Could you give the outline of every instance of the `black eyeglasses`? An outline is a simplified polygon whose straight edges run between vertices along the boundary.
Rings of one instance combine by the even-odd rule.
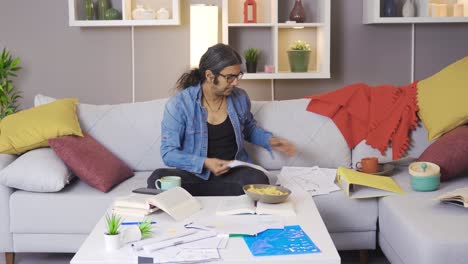
[[[238,73],[240,74],[234,75],[230,74],[226,75],[219,73],[217,74],[225,78],[228,83],[231,83],[235,81],[233,80],[241,80],[243,76],[243,72]]]

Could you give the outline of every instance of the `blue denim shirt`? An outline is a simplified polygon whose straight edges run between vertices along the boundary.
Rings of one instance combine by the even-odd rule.
[[[162,122],[161,157],[166,165],[191,172],[203,179],[207,180],[210,175],[210,171],[202,166],[207,156],[208,144],[207,112],[203,106],[201,101],[203,91],[200,84],[198,85],[186,88],[170,98],[166,105]],[[249,97],[245,91],[236,87],[226,99],[228,115],[232,123],[234,129],[237,146],[237,151],[235,159],[247,162],[252,162],[247,153],[244,147],[244,139],[252,143],[263,147],[271,152],[271,146],[268,144],[272,134],[257,126],[255,119],[250,111],[251,105]]]

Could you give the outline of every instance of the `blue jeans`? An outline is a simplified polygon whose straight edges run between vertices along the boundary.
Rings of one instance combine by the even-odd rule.
[[[249,184],[269,184],[269,179],[263,172],[249,167],[236,167],[219,176],[211,175],[208,180],[204,180],[189,172],[183,170],[162,168],[154,171],[147,181],[147,188],[156,188],[155,183],[157,179],[166,176],[177,176],[181,177],[182,183],[182,187],[188,191],[191,194],[195,196],[235,196],[244,194],[243,186]]]

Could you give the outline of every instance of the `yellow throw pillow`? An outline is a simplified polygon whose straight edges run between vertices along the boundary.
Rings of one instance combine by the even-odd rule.
[[[0,121],[0,153],[15,154],[19,154],[36,148],[48,146],[48,139],[68,135],[74,135],[83,136],[76,113],[77,99],[62,99],[53,102],[32,108],[7,116]]]
[[[443,69],[434,75],[418,83],[418,95],[419,115],[425,127],[428,131],[428,136],[429,140],[435,139],[455,128],[463,124],[468,123],[468,106],[467,102],[468,94],[468,56]]]

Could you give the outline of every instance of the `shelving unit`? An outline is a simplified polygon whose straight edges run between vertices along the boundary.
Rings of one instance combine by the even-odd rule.
[[[383,17],[382,15],[383,0],[363,0],[363,24],[399,24],[436,23],[468,23],[468,14],[464,14],[464,17],[433,17],[429,16],[429,0],[418,0],[416,12],[418,16],[416,17]]]
[[[256,73],[244,73],[244,79],[301,79],[330,78],[330,0],[302,0],[306,15],[306,23],[286,23],[290,12],[294,5],[295,0],[256,0],[257,6],[257,23],[243,23],[243,6],[244,0],[223,0],[222,7],[222,42],[232,46],[241,54],[248,48],[256,48],[261,50]],[[290,71],[287,50],[290,44],[296,40],[303,40],[309,43],[311,47],[311,52],[308,72],[302,72],[298,73]],[[264,65],[274,65],[274,73],[269,73],[264,72]]]
[[[124,26],[159,26],[180,25],[180,0],[109,0],[110,7],[117,9],[120,13],[122,18],[119,20],[86,20],[84,5],[84,0],[68,0],[69,16],[69,26],[88,27]],[[133,21],[131,13],[136,7],[137,2],[143,4],[145,8],[150,8],[157,12],[160,8],[164,8],[168,10],[170,15],[169,19],[134,20]],[[94,10],[97,11],[97,5],[95,0]]]

